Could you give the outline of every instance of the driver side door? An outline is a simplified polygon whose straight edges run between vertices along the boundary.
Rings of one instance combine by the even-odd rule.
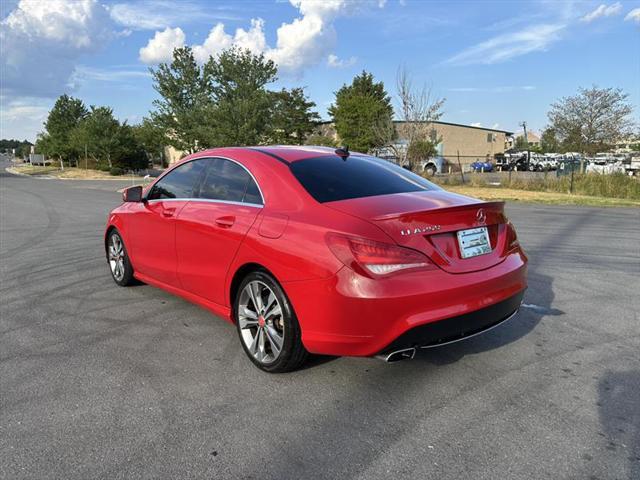
[[[177,166],[158,180],[150,189],[140,208],[131,215],[130,222],[129,235],[136,271],[155,280],[174,287],[178,287],[175,235],[176,231],[176,218],[192,196],[194,187],[197,183],[204,168],[203,162],[196,160],[192,160]]]

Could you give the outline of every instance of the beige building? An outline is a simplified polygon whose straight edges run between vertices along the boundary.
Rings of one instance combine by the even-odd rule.
[[[532,131],[527,131],[527,141],[530,147],[539,147],[541,144],[541,138],[536,132]],[[515,146],[515,140],[518,138],[524,137],[524,133],[519,131],[513,138],[512,146]]]
[[[446,157],[450,160],[460,155],[462,163],[470,163],[476,160],[483,160],[488,157],[493,159],[496,154],[504,154],[508,139],[514,134],[510,131],[438,121],[426,123],[424,130],[425,137],[439,140],[438,147],[439,155]],[[339,143],[339,139],[332,122],[322,122],[319,133],[329,136]],[[398,142],[403,142],[404,121],[394,121],[399,138]]]

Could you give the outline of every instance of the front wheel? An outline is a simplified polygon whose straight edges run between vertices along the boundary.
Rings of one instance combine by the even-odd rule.
[[[107,258],[112,276],[115,282],[120,286],[129,286],[134,282],[133,269],[130,261],[122,238],[117,229],[113,229],[109,233],[107,240]]]
[[[272,373],[292,371],[302,366],[308,355],[302,343],[300,327],[292,307],[283,290],[274,278],[265,272],[258,271],[248,274],[240,285],[234,304],[233,314],[243,349],[252,362],[260,369]]]

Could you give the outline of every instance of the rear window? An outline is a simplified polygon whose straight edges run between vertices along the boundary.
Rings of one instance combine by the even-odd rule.
[[[440,188],[425,179],[407,170],[389,162],[372,157],[351,156],[344,160],[336,156],[329,156],[297,161],[290,164],[291,172],[312,197],[321,203],[357,198],[400,193],[435,190]]]

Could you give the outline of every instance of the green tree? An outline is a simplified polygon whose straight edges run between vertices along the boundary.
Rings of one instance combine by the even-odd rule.
[[[12,153],[15,149],[15,155],[20,158],[27,158],[30,153],[30,150],[33,144],[27,140],[22,141],[11,139],[2,139],[0,142],[0,152],[5,153]]]
[[[560,153],[561,148],[555,130],[551,127],[546,127],[543,131],[541,135],[540,142],[541,148],[544,153]]]
[[[90,112],[74,130],[71,135],[71,142],[78,151],[86,152],[91,157],[97,161],[103,160],[107,162],[109,168],[113,167],[113,157],[115,152],[119,147],[119,143],[120,123],[113,115],[112,109],[108,107],[99,107],[91,106]]]
[[[332,147],[337,147],[336,143],[332,137],[318,133],[309,135],[305,140],[304,143],[306,145],[323,146]]]
[[[41,152],[49,156],[58,158],[64,167],[64,161],[77,161],[80,153],[76,146],[71,140],[72,133],[75,129],[86,116],[88,112],[84,104],[80,99],[76,99],[65,94],[58,98],[49,114],[45,123],[45,132],[40,134],[37,144]]]
[[[271,122],[271,138],[274,143],[283,144],[302,144],[318,123],[320,119],[319,114],[312,110],[316,105],[314,102],[308,100],[304,93],[303,88],[294,88],[290,90],[283,89],[272,94],[273,98]]]
[[[408,145],[406,156],[410,166],[416,166],[422,161],[437,155],[437,148],[431,141],[420,139],[415,139]]]
[[[552,105],[548,115],[550,123],[563,147],[567,151],[576,151],[592,155],[598,152],[607,150],[617,142],[629,135],[634,124],[631,118],[633,108],[628,100],[629,96],[620,89],[608,88],[601,89],[594,86],[588,89],[581,88],[577,95],[563,98]]]
[[[102,106],[98,107],[92,106],[90,112],[80,123],[71,136],[72,142],[78,150],[84,151],[98,163],[105,162],[110,169],[116,166],[124,168],[142,168],[146,166],[144,151],[137,141],[132,128],[125,123],[121,124],[114,116],[111,108]]]
[[[247,50],[232,48],[222,52],[216,59],[211,58],[204,68],[211,79],[214,107],[211,111],[212,115],[215,145],[253,145],[262,143],[271,132],[271,114],[274,95],[266,89],[266,85],[276,80],[277,68],[273,61],[265,59],[263,54],[256,55]]]
[[[328,110],[333,120],[337,132],[342,142],[353,150],[365,152],[384,145],[385,140],[380,138],[379,131],[385,129],[383,125],[389,126],[392,122],[393,110],[390,97],[385,90],[383,82],[375,82],[372,74],[364,71],[353,79],[351,85],[343,85],[335,94],[335,102]]]
[[[157,109],[150,114],[154,124],[166,132],[167,143],[180,150],[193,152],[200,148],[213,146],[213,119],[211,113],[213,109],[211,72],[213,59],[201,68],[197,63],[190,46],[174,49],[172,62],[169,64],[161,63],[157,69],[150,69],[154,82],[154,88],[161,97],[152,103]]]
[[[164,166],[164,148],[168,143],[167,139],[165,135],[165,131],[149,118],[144,118],[141,123],[132,127],[134,136],[141,147],[142,147],[150,161],[159,160],[159,163]]]

